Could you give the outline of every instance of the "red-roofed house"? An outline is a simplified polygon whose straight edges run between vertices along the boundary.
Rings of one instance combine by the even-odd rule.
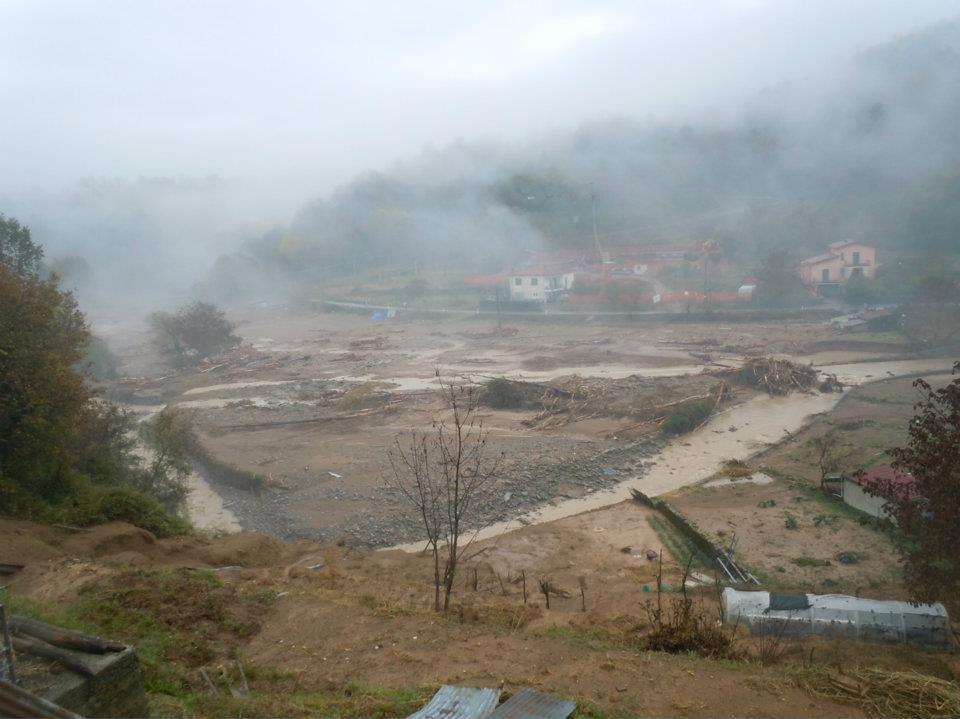
[[[883,487],[890,487],[896,492],[908,497],[914,493],[915,479],[911,474],[899,472],[889,465],[883,465],[866,469],[858,473],[844,474],[842,478],[841,497],[848,504],[866,513],[879,518],[889,518],[889,514],[884,511],[885,498],[872,493]]]

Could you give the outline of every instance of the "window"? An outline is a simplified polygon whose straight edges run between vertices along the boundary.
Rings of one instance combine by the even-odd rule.
[[[517,276],[514,280],[514,285],[517,286],[521,286],[522,284],[522,278]]]
[[[853,254],[853,264],[856,265],[860,265],[860,252],[858,251],[854,251]]]
[[[822,270],[822,277],[821,275],[822,282],[829,282],[830,280],[830,272],[829,268],[827,268]]]
[[[538,279],[540,279],[536,277],[532,277],[530,281],[531,286],[537,286],[538,284]]]
[[[856,267],[852,268],[851,276],[854,277],[859,277],[863,276],[863,271],[861,267]]]

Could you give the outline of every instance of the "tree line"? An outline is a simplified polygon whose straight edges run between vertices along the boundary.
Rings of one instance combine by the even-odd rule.
[[[172,413],[162,413],[144,430],[154,451],[148,459],[136,451],[138,427],[133,417],[100,397],[94,389],[95,362],[89,360],[89,348],[95,345],[88,323],[72,294],[61,287],[57,275],[44,272],[42,248],[32,240],[29,228],[0,214],[0,360],[0,514],[76,526],[122,519],[162,535],[185,532],[189,526],[180,514],[186,493],[183,480],[189,468],[184,449],[185,421]]]

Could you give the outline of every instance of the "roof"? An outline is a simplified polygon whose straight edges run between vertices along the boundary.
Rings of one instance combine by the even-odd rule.
[[[862,245],[867,247],[871,247],[860,241],[851,239],[848,239],[828,244],[832,250],[837,250],[850,245]]]
[[[490,688],[481,688],[459,687],[444,685],[436,693],[429,703],[417,712],[409,716],[408,719],[478,719],[488,716],[493,709],[497,706],[501,690]]]
[[[474,286],[487,286],[487,287],[500,285],[506,283],[508,278],[503,274],[495,274],[491,275],[480,275],[466,276],[463,280],[464,284]]]
[[[837,255],[834,253],[826,253],[819,255],[802,260],[800,264],[817,264],[817,263],[829,260],[837,259]]]
[[[534,276],[538,277],[545,276],[552,276],[570,273],[574,272],[574,268],[567,266],[542,264],[540,265],[527,265],[515,268],[508,273],[510,277],[523,276]]]
[[[895,488],[908,490],[914,486],[916,481],[912,474],[900,472],[889,465],[881,465],[869,468],[844,476],[848,479],[864,488],[874,488],[881,485],[889,485]]]

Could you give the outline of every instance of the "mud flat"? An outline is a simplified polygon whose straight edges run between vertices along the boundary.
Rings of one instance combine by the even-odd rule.
[[[841,400],[842,393],[816,393],[781,396],[758,396],[714,416],[699,430],[671,441],[644,471],[610,487],[585,496],[552,503],[512,519],[487,526],[478,534],[477,539],[493,537],[523,525],[544,523],[609,506],[631,498],[630,489],[637,489],[651,496],[664,494],[704,480],[716,473],[724,461],[731,459],[745,460],[766,447],[801,429],[813,415],[829,411]],[[846,385],[858,385],[899,376],[949,372],[953,362],[945,359],[920,359],[884,362],[869,362],[824,366],[821,370],[834,374]],[[421,543],[405,543],[390,548],[419,551]]]

